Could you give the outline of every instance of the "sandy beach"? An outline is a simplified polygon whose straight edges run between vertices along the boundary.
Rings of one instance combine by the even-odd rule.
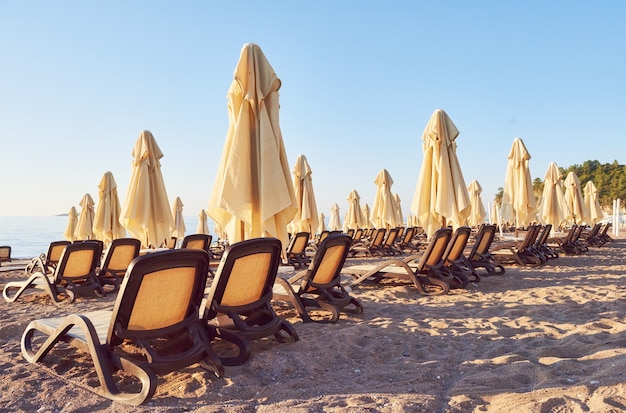
[[[71,305],[56,308],[44,294],[29,295],[12,304],[1,301],[2,321],[0,325],[0,411],[25,412],[273,412],[280,410],[299,412],[611,412],[626,411],[626,273],[625,240],[621,238],[579,256],[562,256],[537,269],[507,266],[505,276],[484,277],[481,282],[443,296],[423,297],[407,283],[386,281],[378,286],[363,284],[352,293],[364,303],[364,315],[343,315],[337,324],[303,324],[288,305],[276,303],[277,312],[292,322],[301,340],[292,344],[281,344],[272,339],[256,341],[250,361],[239,367],[226,367],[225,377],[216,378],[196,365],[161,377],[156,394],[145,406],[135,407],[116,404],[86,389],[98,383],[88,356],[60,344],[39,364],[27,364],[20,352],[20,339],[26,325],[35,318],[109,308],[116,298],[111,294],[104,298],[79,298]],[[0,285],[23,276],[22,270],[0,272]]]

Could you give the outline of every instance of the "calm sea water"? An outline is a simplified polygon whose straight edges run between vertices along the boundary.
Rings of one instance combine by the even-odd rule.
[[[12,247],[11,257],[16,259],[23,258],[31,258],[46,252],[50,243],[64,239],[63,232],[64,234],[68,221],[68,216],[30,217],[0,216],[0,245],[7,245]],[[190,234],[194,233],[198,223],[198,217],[184,217],[186,229],[186,234]],[[208,223],[211,233],[213,233],[213,222],[209,218]]]

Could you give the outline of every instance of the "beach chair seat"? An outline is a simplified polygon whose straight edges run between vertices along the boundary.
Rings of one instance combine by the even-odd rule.
[[[37,271],[47,274],[53,273],[66,246],[71,245],[70,241],[61,240],[63,241],[55,241],[50,243],[47,252],[33,258],[26,266],[25,271],[28,275]]]
[[[0,265],[4,262],[11,262],[11,246],[0,246]]]
[[[307,254],[307,248],[309,243],[310,233],[308,232],[299,232],[291,237],[289,244],[286,249],[287,265],[293,265],[297,269],[307,266],[310,262],[310,258]]]
[[[208,333],[211,339],[221,340],[225,351],[220,351],[220,347],[216,346],[216,352],[224,365],[240,365],[247,361],[251,353],[251,341],[271,336],[281,343],[294,342],[299,339],[295,330],[289,322],[277,315],[271,305],[272,292],[281,258],[281,242],[277,239],[268,237],[247,240],[232,244],[225,250],[212,282],[205,305],[202,311]]]
[[[134,238],[119,238],[112,241],[107,251],[102,265],[97,271],[97,277],[98,281],[103,287],[108,285],[113,287],[113,291],[117,291],[130,264],[140,254],[141,244],[141,240]]]
[[[205,252],[193,250],[174,250],[155,253],[137,258],[132,262],[124,279],[112,311],[102,310],[32,321],[23,333],[21,344],[23,358],[32,363],[43,363],[45,357],[57,343],[64,342],[90,355],[99,381],[99,387],[88,386],[91,390],[111,400],[137,406],[151,398],[157,388],[158,374],[165,374],[197,363],[219,376],[223,375],[223,367],[213,352],[199,313],[207,276],[208,256]]]
[[[480,228],[477,234],[472,248],[467,256],[467,262],[480,276],[503,275],[505,272],[505,267],[498,263],[490,252],[490,248],[495,237],[496,231],[496,226],[483,224]]]
[[[447,294],[451,286],[441,278],[448,274],[442,273],[441,268],[443,264],[442,258],[451,236],[451,229],[443,228],[434,233],[426,249],[421,256],[415,255],[407,257],[403,260],[397,259],[387,259],[377,264],[361,264],[342,267],[342,273],[350,276],[355,279],[348,285],[352,288],[366,282],[377,284],[384,279],[405,280],[412,283],[419,293],[426,295],[438,295]]]
[[[6,302],[14,302],[26,292],[33,289],[45,291],[55,304],[65,304],[73,301],[76,294],[88,291],[98,296],[104,296],[104,292],[96,276],[96,269],[102,251],[100,244],[87,241],[66,246],[57,265],[53,274],[47,274],[43,272],[35,272],[26,280],[8,282],[3,289],[3,296]]]
[[[348,253],[352,240],[348,235],[334,235],[326,238],[320,245],[308,269],[300,272],[287,280],[277,276],[273,289],[273,299],[290,302],[304,322],[320,321],[333,323],[339,320],[340,312],[359,314],[363,313],[363,306],[356,298],[352,297],[346,289],[342,286],[340,273]],[[314,318],[308,310],[310,308],[330,313],[330,318]]]

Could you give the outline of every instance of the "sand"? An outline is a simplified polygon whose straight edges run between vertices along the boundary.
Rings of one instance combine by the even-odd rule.
[[[292,322],[301,339],[294,344],[281,344],[270,338],[256,341],[251,359],[244,366],[226,367],[225,377],[216,378],[196,365],[161,377],[155,396],[141,408],[116,404],[86,389],[97,384],[89,358],[66,346],[57,346],[41,364],[28,364],[20,354],[20,337],[28,321],[35,318],[111,307],[115,297],[79,298],[67,307],[56,307],[43,295],[33,295],[12,304],[1,302],[2,320],[0,327],[0,410],[24,412],[171,412],[186,411],[209,412],[366,412],[614,412],[626,410],[626,262],[623,238],[579,256],[562,256],[540,268],[506,267],[506,275],[490,277],[444,296],[422,297],[408,284],[390,281],[378,286],[361,285],[352,293],[364,303],[364,315],[343,315],[337,324],[303,324],[286,304],[276,304],[277,312]],[[21,271],[0,272],[0,284],[23,276]]]

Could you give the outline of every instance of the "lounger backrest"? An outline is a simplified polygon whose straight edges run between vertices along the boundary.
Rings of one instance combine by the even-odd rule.
[[[356,240],[356,241],[360,240],[363,236],[363,230],[362,228],[358,228],[355,232],[353,236],[352,235],[352,239]]]
[[[6,261],[10,261],[11,259],[11,247],[9,246],[0,246],[0,262]]]
[[[466,246],[470,236],[471,232],[471,228],[465,226],[457,228],[449,243],[443,256],[443,259],[452,262],[459,260]]]
[[[383,243],[385,239],[386,232],[386,228],[378,228],[374,234],[374,237],[371,242],[370,247],[380,247]]]
[[[340,272],[345,262],[351,243],[351,238],[346,235],[335,235],[327,238],[320,246],[307,271],[307,275],[303,281],[302,290],[307,291],[311,285],[315,288],[322,286],[327,286],[340,277]]]
[[[415,233],[415,227],[408,227],[405,231],[402,238],[402,242],[403,244],[407,244],[411,243]]]
[[[141,243],[140,239],[130,238],[120,238],[112,241],[102,266],[102,273],[110,272],[117,275],[123,275],[126,271],[131,263],[139,254]]]
[[[181,249],[198,249],[208,251],[212,238],[212,236],[205,234],[192,234],[184,237],[181,245]]]
[[[287,250],[287,254],[300,254],[304,253],[306,248],[308,244],[310,233],[306,232],[299,232],[293,236]]]
[[[547,243],[548,238],[552,228],[552,224],[546,224],[542,229],[541,235],[537,238],[536,246],[541,246]]]
[[[281,242],[277,239],[268,237],[251,239],[232,244],[225,250],[209,291],[206,307],[207,312],[206,317],[212,319],[225,308],[231,307],[236,310],[243,310],[248,307],[252,308],[262,303],[269,302],[272,297],[272,290],[280,261],[281,251]]]
[[[64,279],[75,281],[87,280],[95,275],[96,267],[100,258],[101,248],[98,243],[90,242],[83,242],[79,243],[74,243],[65,247],[58,264],[55,274],[55,282],[59,283]]]
[[[386,246],[392,246],[397,238],[399,229],[397,228],[391,228],[388,232],[384,242],[385,247]]]
[[[54,265],[59,262],[64,250],[67,245],[73,244],[69,241],[57,241],[50,243],[46,257],[46,265]]]
[[[135,258],[129,267],[117,297],[108,333],[107,344],[117,345],[127,338],[151,338],[160,337],[165,334],[171,335],[193,322],[199,322],[199,311],[202,300],[208,272],[208,253],[200,250],[181,249],[153,253]]]
[[[488,253],[491,245],[495,237],[496,227],[495,225],[484,225],[479,232],[476,239],[474,246],[471,251],[468,257],[470,260],[474,260],[479,259],[480,256]]]
[[[518,250],[524,250],[532,246],[536,239],[538,234],[539,226],[535,225],[530,225],[523,240],[522,240],[521,244],[519,244]]]
[[[443,255],[452,235],[450,228],[441,228],[435,232],[432,236],[427,248],[421,258],[418,264],[417,270],[421,271],[426,267],[433,267],[437,266],[441,263]]]

